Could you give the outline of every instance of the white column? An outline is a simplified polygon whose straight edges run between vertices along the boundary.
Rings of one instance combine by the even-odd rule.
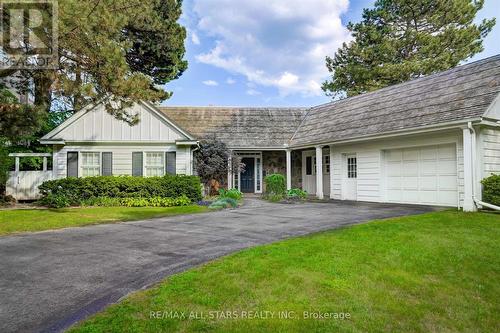
[[[47,157],[43,157],[43,171],[47,171]]]
[[[330,199],[333,199],[334,195],[334,178],[333,165],[334,153],[334,149],[332,145],[329,146],[330,164],[330,172],[329,176],[330,186],[330,193],[329,195]]]
[[[15,168],[16,176],[19,172],[20,166],[20,159],[19,157],[15,157]]]
[[[473,148],[473,144],[472,135],[469,129],[465,128],[463,131],[463,143],[464,165],[464,192],[463,211],[476,211],[476,207],[473,198],[473,184],[474,180],[473,173],[473,166],[474,160],[472,154]]]
[[[292,187],[292,169],[291,154],[291,150],[286,150],[286,178],[287,190],[290,190]]]
[[[230,155],[228,158],[228,168],[227,181],[227,185],[228,189],[231,189],[233,187],[232,180],[233,180],[232,173],[232,159]]]
[[[316,195],[318,199],[322,199],[324,198],[323,191],[323,161],[322,146],[317,146],[316,149]]]

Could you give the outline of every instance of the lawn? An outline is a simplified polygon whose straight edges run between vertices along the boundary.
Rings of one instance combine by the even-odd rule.
[[[99,207],[77,208],[53,209],[34,209],[4,210],[0,211],[0,235],[22,232],[29,232],[80,226],[95,224],[110,223],[120,221],[125,221],[138,220],[166,216],[171,216],[183,214],[188,214],[204,212],[208,210],[206,207],[191,205],[193,206],[166,207]]]
[[[374,222],[253,248],[216,260],[205,265],[170,277],[151,289],[134,293],[118,304],[108,307],[105,311],[74,327],[70,332],[330,332],[495,332],[500,330],[500,215],[446,211]],[[345,318],[304,319],[304,311],[315,313],[329,313],[333,316]],[[279,313],[288,315],[291,319],[279,318]],[[220,311],[230,311],[222,315]]]

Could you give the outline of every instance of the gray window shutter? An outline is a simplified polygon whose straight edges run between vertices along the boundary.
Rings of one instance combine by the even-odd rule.
[[[133,152],[132,155],[132,175],[135,176],[142,176],[143,174],[143,153],[141,152]]]
[[[68,152],[67,155],[67,177],[78,177],[78,152]]]
[[[176,152],[167,152],[166,155],[166,174],[175,175],[176,173]]]
[[[102,155],[102,170],[101,174],[104,176],[108,176],[112,175],[112,152],[103,152]]]

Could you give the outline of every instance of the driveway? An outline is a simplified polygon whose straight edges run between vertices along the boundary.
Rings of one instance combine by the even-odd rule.
[[[375,219],[423,213],[437,209],[433,207],[344,202],[310,203],[292,205],[267,203],[256,199],[247,199],[244,207],[236,210],[228,210],[210,213],[104,225],[100,225],[4,237],[0,237],[0,332],[22,332],[60,331],[105,307],[131,292],[148,286],[167,276],[241,249],[282,239],[340,227]]]

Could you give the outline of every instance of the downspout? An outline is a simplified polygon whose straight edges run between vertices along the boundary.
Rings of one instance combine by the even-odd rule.
[[[194,152],[200,149],[200,145],[199,141],[196,141],[196,148],[191,150],[191,168],[192,170],[191,174],[193,175],[195,174],[194,161]]]
[[[487,207],[494,210],[500,210],[500,207],[495,205],[484,202],[478,199],[477,200],[476,193],[477,193],[476,188],[477,187],[476,182],[476,169],[474,161],[476,160],[476,132],[474,128],[473,127],[471,122],[468,122],[467,126],[471,133],[472,137],[471,160],[473,161],[472,166],[472,172],[473,184],[472,188],[473,200],[476,205],[481,206]]]

